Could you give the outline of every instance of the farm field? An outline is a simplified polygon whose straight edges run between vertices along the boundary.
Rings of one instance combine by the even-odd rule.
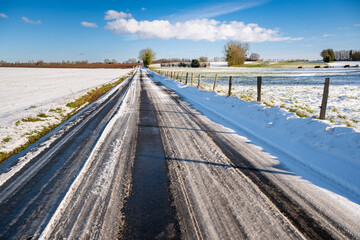
[[[246,101],[256,101],[257,93],[256,83],[258,75],[263,77],[262,96],[262,102],[270,107],[279,107],[295,113],[301,117],[308,117],[317,118],[319,114],[325,80],[326,76],[330,78],[330,90],[327,108],[326,119],[331,122],[337,124],[344,124],[359,130],[360,126],[360,69],[358,68],[297,69],[255,68],[238,68],[221,67],[217,68],[198,69],[180,68],[159,68],[158,70],[165,72],[168,71],[179,72],[179,79],[183,72],[183,82],[187,72],[194,74],[194,86],[197,86],[198,81],[198,77],[201,73],[201,88],[208,90],[212,90],[214,84],[215,76],[218,72],[218,80],[216,88],[216,92],[221,95],[227,95],[229,88],[229,77],[233,75],[232,90],[232,95],[240,98]]]
[[[66,106],[66,104],[83,95],[91,89],[95,88],[116,80],[133,70],[131,69],[50,69],[20,68],[0,68],[0,89],[3,89],[0,98],[0,152],[8,152],[25,143],[30,137],[35,135],[47,127],[60,122],[69,113],[75,109]]]

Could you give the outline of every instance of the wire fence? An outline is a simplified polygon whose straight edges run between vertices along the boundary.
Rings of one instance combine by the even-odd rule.
[[[237,74],[224,72],[220,73],[210,73],[175,71],[154,70],[158,73],[169,77],[187,85],[197,87],[209,91],[214,91],[220,95],[229,96],[235,96],[247,101],[258,101],[270,107],[279,107],[295,113],[300,117],[309,117],[322,119],[326,119],[332,122],[345,124],[350,127],[360,128],[360,106],[359,102],[360,98],[360,76],[358,72],[352,75],[342,75],[326,76],[322,75],[300,76],[271,76],[264,74],[266,76],[248,76]],[[330,82],[325,84],[328,77]],[[330,90],[330,99],[328,100]]]

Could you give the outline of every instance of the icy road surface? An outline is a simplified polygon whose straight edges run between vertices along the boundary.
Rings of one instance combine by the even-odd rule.
[[[51,136],[25,155],[0,165],[0,239],[109,239],[145,238],[150,239],[360,239],[360,209],[359,205],[310,183],[293,172],[273,166],[274,158],[232,130],[212,121],[193,108],[176,94],[152,79],[147,71],[139,68],[133,75],[125,80],[103,98],[88,107]],[[146,166],[146,160],[164,162],[164,169],[153,169],[158,175],[142,175],[142,171],[150,169],[156,163]],[[145,194],[139,193],[141,184],[158,181],[168,184],[148,186]],[[161,213],[161,209],[169,209],[166,214],[167,223]],[[159,202],[154,207],[150,202]],[[145,198],[140,202],[137,196]],[[139,214],[135,220],[132,214]]]

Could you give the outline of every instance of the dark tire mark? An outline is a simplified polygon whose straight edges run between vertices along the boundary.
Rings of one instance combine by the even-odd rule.
[[[141,74],[140,114],[140,118],[133,170],[133,179],[132,192],[124,207],[125,219],[125,224],[120,235],[120,239],[180,239],[180,232],[175,209],[172,204],[173,201],[168,186],[169,188],[166,160],[161,139],[155,110],[148,96],[145,84]]]

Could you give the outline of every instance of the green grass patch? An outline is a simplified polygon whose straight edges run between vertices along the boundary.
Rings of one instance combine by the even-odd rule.
[[[43,119],[36,117],[27,117],[29,118],[25,118],[21,119],[21,121],[26,122],[30,122],[45,121]]]
[[[45,113],[41,112],[37,115],[39,118],[47,118],[48,117]]]
[[[64,110],[63,109],[59,107],[59,108],[54,109],[50,109],[49,112],[58,113],[62,113]]]
[[[5,143],[9,142],[11,139],[10,137],[7,137],[3,139],[2,142]]]
[[[345,125],[348,127],[353,127],[353,126],[349,121],[345,121]]]
[[[302,118],[306,118],[311,117],[309,115],[302,111],[298,111],[298,109],[295,113],[296,115]]]
[[[35,107],[37,106],[34,105],[30,106],[30,108],[37,108]]]
[[[337,117],[342,119],[346,119],[346,116],[344,115],[338,114]]]
[[[122,77],[124,78],[121,78],[115,82],[107,84],[104,85],[99,88],[94,89],[90,91],[86,94],[72,102],[71,102],[65,105],[68,107],[73,108],[78,108],[82,106],[87,103],[89,104],[97,100],[98,99],[115,86],[123,81],[126,77]]]

